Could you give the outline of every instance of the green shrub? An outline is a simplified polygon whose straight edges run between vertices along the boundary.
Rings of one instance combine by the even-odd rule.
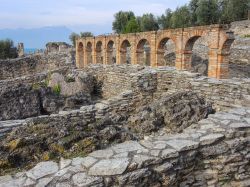
[[[57,85],[53,86],[53,92],[58,95],[60,95],[61,91],[61,86],[59,84],[55,84]]]
[[[14,42],[12,40],[8,39],[4,40],[0,40],[0,59],[15,58],[17,58],[18,54],[17,53],[17,49],[18,48],[14,47]]]
[[[250,34],[245,34],[247,35],[243,35],[244,38],[250,38]]]
[[[73,82],[75,82],[75,78],[70,76],[67,76],[65,81],[68,83]]]

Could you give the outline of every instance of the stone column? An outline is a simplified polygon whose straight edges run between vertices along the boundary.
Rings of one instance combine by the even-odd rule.
[[[96,64],[96,60],[97,56],[96,53],[96,43],[94,38],[93,40],[92,53],[92,63],[95,64]]]
[[[131,39],[130,42],[131,40],[131,48],[130,52],[131,56],[131,64],[136,65],[134,64],[138,64],[137,59],[137,47],[136,38],[136,34],[133,36],[127,36],[132,38]]]
[[[119,34],[116,38],[115,44],[116,48],[116,64],[121,64],[121,59],[120,52],[121,54],[120,49],[121,51],[120,47],[121,43],[120,45],[120,37]]]
[[[150,50],[150,65],[153,67],[157,67],[158,65],[157,60],[157,56],[156,58],[157,54],[157,48],[156,44],[157,46],[156,39],[156,32],[152,32],[151,34],[151,38],[150,45],[151,43]]]
[[[192,67],[192,51],[187,50],[183,50],[182,55],[182,70],[190,70]]]
[[[181,33],[180,32],[176,38],[175,44],[176,48],[176,52],[175,50],[176,55],[176,59],[175,66],[177,70],[182,70],[184,69],[183,64],[183,44],[184,46],[183,41],[183,30]]]
[[[24,55],[24,44],[22,43],[18,43],[18,57],[23,57]]]

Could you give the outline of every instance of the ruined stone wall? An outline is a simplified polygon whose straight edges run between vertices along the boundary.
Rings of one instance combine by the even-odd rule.
[[[163,94],[169,94],[183,90],[191,90],[205,97],[207,101],[212,102],[214,109],[221,110],[225,110],[234,107],[250,106],[250,79],[222,80],[217,80],[208,78],[203,76],[199,76],[198,74],[193,74],[186,72],[179,72],[173,69],[169,69],[167,70],[163,70],[157,73],[158,79],[157,91],[155,94],[155,98],[158,99]]]
[[[35,55],[31,55],[26,57],[15,59],[5,60],[1,60],[0,63],[0,80],[12,79],[15,78],[24,76],[35,75],[35,74],[54,70],[63,67],[67,66],[71,66],[73,61],[71,54],[67,53],[60,53],[56,54],[52,54],[46,55],[41,54]]]
[[[17,184],[21,186],[41,184],[46,184],[47,187],[59,185],[78,186],[167,186],[171,187],[184,186],[196,186],[200,187],[207,186],[240,186],[245,187],[249,186],[250,175],[249,158],[250,108],[233,109],[227,113],[222,112],[214,115],[210,115],[209,118],[201,121],[196,125],[187,129],[183,133],[177,134],[168,134],[155,136],[139,141],[127,141],[123,143],[111,146],[107,149],[96,151],[91,153],[87,156],[64,160],[63,158],[59,164],[51,161],[38,163],[35,167],[20,175],[20,173],[12,176],[3,176],[0,180],[0,184],[4,186],[13,186],[13,184]],[[51,174],[51,177],[46,177]]]
[[[115,66],[101,66],[95,65],[97,66],[89,66],[89,67],[86,71],[94,75],[95,76],[97,81],[101,88],[100,92],[103,98],[109,98],[118,95],[124,91],[131,90],[132,88],[132,83],[136,74],[143,67],[129,66],[125,66],[121,65]]]
[[[153,93],[155,99],[159,99],[163,94],[170,94],[175,93],[181,91],[193,91],[206,98],[207,101],[213,103],[213,108],[219,110],[223,110],[234,107],[250,106],[250,79],[219,80],[209,78],[196,74],[185,72],[176,71],[175,68],[159,68],[157,69],[145,68],[137,66],[136,67],[132,66],[105,66],[104,69],[100,67],[91,72],[95,76],[99,76],[99,81],[101,80],[103,84],[102,90],[102,94],[106,97],[116,96],[126,90],[133,90],[135,84],[142,84],[137,88],[141,87],[141,88],[145,87],[148,89],[152,89],[151,94]]]

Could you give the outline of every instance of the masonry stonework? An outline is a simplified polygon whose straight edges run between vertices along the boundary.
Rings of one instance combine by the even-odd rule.
[[[181,29],[165,30],[154,32],[131,33],[129,34],[114,35],[91,37],[77,39],[76,44],[76,65],[79,69],[85,67],[89,64],[111,64],[113,43],[116,48],[116,64],[123,64],[127,63],[126,57],[127,47],[131,47],[131,64],[148,65],[155,67],[160,66],[161,62],[164,57],[164,50],[163,48],[166,42],[170,39],[174,42],[175,46],[176,60],[175,65],[178,70],[191,70],[192,51],[195,41],[201,37],[205,37],[208,38],[209,56],[209,61],[208,76],[220,79],[228,78],[228,59],[230,52],[230,47],[234,40],[234,34],[228,30],[228,27],[219,25],[213,25],[209,26],[204,26],[187,28]],[[150,46],[150,64],[146,63],[146,60],[143,60],[144,53],[144,47],[146,44]]]

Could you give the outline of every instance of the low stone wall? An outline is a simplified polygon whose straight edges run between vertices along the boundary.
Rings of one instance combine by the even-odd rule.
[[[235,107],[250,106],[250,79],[237,79],[219,80],[213,79],[197,74],[184,71],[178,71],[173,68],[168,67],[155,69],[136,66],[106,66],[103,68],[99,65],[98,68],[92,70],[91,74],[97,78],[97,80],[102,82],[102,89],[101,91],[104,97],[116,96],[125,90],[134,90],[135,87],[143,89],[144,86],[146,95],[149,101],[153,98],[158,100],[163,94],[167,95],[182,91],[193,91],[197,93],[213,104],[213,108],[217,110],[226,110]],[[150,89],[150,95],[147,94]],[[143,93],[140,94],[143,98]]]
[[[201,121],[196,125],[187,129],[182,134],[169,134],[147,138],[139,142],[133,141],[128,141],[121,144],[114,145],[107,149],[93,152],[86,157],[78,157],[73,159],[61,160],[59,164],[52,162],[42,162],[38,164],[30,170],[11,176],[9,175],[0,177],[0,185],[7,186],[33,186],[37,185],[48,186],[139,186],[236,186],[248,187],[250,180],[249,154],[250,148],[249,142],[250,126],[250,108],[234,109],[228,113],[218,113],[214,115],[210,115],[209,118]]]
[[[34,75],[38,73],[46,72],[61,68],[65,66],[71,66],[73,62],[73,58],[70,53],[56,53],[54,54],[50,54],[46,55],[42,54],[32,55],[20,58],[15,59],[3,60],[0,61],[0,80],[12,79],[18,77]]]
[[[155,99],[159,99],[163,94],[169,94],[174,93],[178,91],[193,91],[204,97],[205,99],[213,104],[213,108],[217,110],[217,111],[222,110],[226,110],[235,107],[250,106],[250,79],[236,79],[220,80],[212,79],[207,77],[201,76],[198,74],[194,74],[187,72],[182,72],[176,71],[173,67],[172,69],[168,68],[163,68],[158,70],[157,77],[157,81],[158,81],[156,94],[154,95]]]

